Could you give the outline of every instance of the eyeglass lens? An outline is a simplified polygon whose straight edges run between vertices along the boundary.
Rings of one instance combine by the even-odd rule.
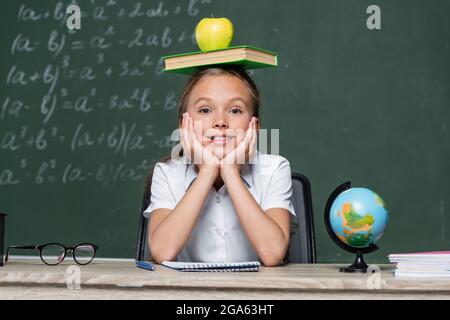
[[[56,265],[58,264],[64,259],[65,255],[65,249],[63,246],[56,244],[51,244],[44,246],[42,249],[41,257],[44,261],[46,263],[50,265]]]
[[[90,263],[93,259],[95,254],[95,248],[91,245],[87,244],[83,244],[78,246],[74,248],[74,256],[77,263],[82,264],[86,264]]]

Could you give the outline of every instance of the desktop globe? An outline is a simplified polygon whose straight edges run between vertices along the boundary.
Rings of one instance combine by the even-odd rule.
[[[366,188],[351,188],[341,193],[332,203],[330,215],[330,221],[331,227],[336,236],[343,242],[348,245],[357,248],[365,248],[379,240],[383,234],[388,220],[388,214],[384,202],[381,197],[374,192]]]
[[[383,200],[378,194],[371,190],[366,188],[350,188],[351,182],[345,182],[336,188],[330,196],[327,202],[325,210],[325,223],[327,231],[333,241],[340,247],[345,250],[356,254],[355,262],[349,267],[340,269],[341,272],[367,272],[368,267],[363,258],[363,254],[373,252],[379,248],[374,244],[382,237],[387,225],[389,215]]]

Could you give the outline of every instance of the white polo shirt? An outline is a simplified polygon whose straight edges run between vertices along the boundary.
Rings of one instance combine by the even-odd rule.
[[[178,256],[178,261],[191,262],[229,262],[260,261],[251,245],[240,223],[225,184],[217,191],[212,187],[200,216],[186,245]],[[295,212],[291,200],[291,185],[292,185],[290,164],[284,157],[277,155],[263,154],[258,150],[256,155],[250,164],[243,165],[241,169],[241,176],[249,191],[260,206],[264,211],[271,208],[286,208],[295,216]],[[178,202],[182,199],[186,192],[197,176],[194,165],[185,163],[184,158],[170,160],[166,163],[159,162],[155,166],[153,174],[151,190],[151,203],[143,214],[148,218],[153,210],[160,208],[174,209]]]

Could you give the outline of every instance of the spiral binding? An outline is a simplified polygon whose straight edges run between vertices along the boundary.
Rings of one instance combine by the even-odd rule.
[[[174,263],[169,263],[162,263],[166,266],[184,272],[255,272],[259,271],[260,263],[258,262],[236,263]]]

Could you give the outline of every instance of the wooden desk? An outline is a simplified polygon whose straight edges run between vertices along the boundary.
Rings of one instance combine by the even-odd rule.
[[[261,268],[260,272],[252,273],[184,273],[156,265],[156,271],[148,271],[134,267],[134,262],[95,261],[87,266],[80,266],[81,290],[67,289],[67,278],[74,279],[75,273],[71,273],[69,267],[77,265],[66,261],[61,265],[53,267],[44,265],[40,260],[14,260],[0,268],[0,299],[270,299],[346,299],[350,298],[365,299],[450,299],[450,279],[421,280],[417,279],[400,280],[395,278],[392,273],[393,267],[389,265],[380,265],[379,282],[380,287],[376,289],[376,279],[367,274],[346,274],[338,272],[338,265],[328,265],[324,264],[310,265],[291,264],[283,267],[271,268]]]

